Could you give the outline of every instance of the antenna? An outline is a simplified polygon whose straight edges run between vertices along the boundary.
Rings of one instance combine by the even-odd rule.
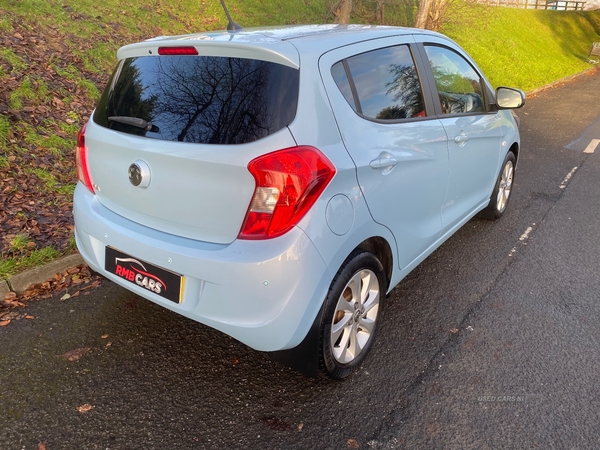
[[[220,2],[223,8],[225,13],[228,20],[227,30],[230,31],[238,31],[243,29],[243,27],[235,22],[233,21],[225,4],[224,0],[220,0]]]

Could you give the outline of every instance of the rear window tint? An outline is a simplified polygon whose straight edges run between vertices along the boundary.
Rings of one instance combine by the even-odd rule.
[[[97,106],[93,119],[99,125],[121,132],[163,140],[196,143],[225,144],[242,144],[263,138],[289,125],[295,117],[298,99],[299,70],[271,62],[249,59],[206,56],[145,56],[122,60],[110,80]]]

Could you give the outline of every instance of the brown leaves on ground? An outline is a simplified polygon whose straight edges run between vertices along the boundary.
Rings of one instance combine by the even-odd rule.
[[[84,348],[80,348],[72,350],[62,355],[65,358],[69,361],[75,361],[79,360],[82,356],[91,350],[91,348],[89,347],[82,347]]]
[[[84,413],[88,412],[93,409],[93,406],[91,404],[87,403],[77,407],[77,409],[80,413]]]
[[[102,277],[91,273],[89,269],[86,265],[80,265],[69,269],[63,273],[58,273],[52,278],[42,283],[33,285],[20,294],[12,292],[7,293],[2,301],[0,299],[0,327],[8,325],[13,320],[34,319],[34,316],[20,312],[15,309],[25,307],[29,301],[49,298],[53,295],[63,293],[62,298],[68,293],[70,299],[76,298],[80,295],[88,295],[91,290],[101,285]]]
[[[4,157],[0,169],[0,255],[7,258],[26,256],[33,250],[51,246],[60,251],[67,250],[73,231],[72,194],[67,185],[73,185],[77,179],[73,149],[75,145],[76,131],[88,118],[95,102],[80,82],[79,78],[91,81],[101,90],[109,74],[96,74],[86,70],[83,59],[70,49],[75,43],[82,50],[90,48],[92,43],[75,41],[57,28],[49,29],[26,27],[18,17],[5,11],[0,6],[0,16],[12,23],[13,32],[0,31],[0,48],[11,52],[19,58],[23,67],[14,67],[8,59],[0,57],[0,119],[8,120],[8,134],[0,135],[0,156]],[[19,96],[20,106],[15,106],[14,94],[25,84],[33,94]],[[11,243],[19,235],[31,242],[17,249]]]

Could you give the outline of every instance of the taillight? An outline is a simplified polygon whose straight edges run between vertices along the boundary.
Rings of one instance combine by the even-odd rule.
[[[318,198],[335,174],[335,167],[320,151],[313,147],[305,146],[298,146],[274,152],[259,157],[249,162],[248,169],[255,179],[256,183],[254,194],[238,237],[242,239],[266,239],[281,236],[292,228],[302,219]]]
[[[90,174],[87,156],[87,148],[85,144],[85,132],[87,123],[83,125],[83,126],[79,132],[77,138],[77,145],[75,150],[76,156],[76,163],[78,178],[88,189],[93,194],[95,194]]]

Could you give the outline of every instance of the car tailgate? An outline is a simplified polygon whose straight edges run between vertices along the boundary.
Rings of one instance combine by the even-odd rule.
[[[226,146],[213,144],[198,144],[155,140],[109,130],[89,121],[85,136],[90,172],[98,200],[106,207],[122,216],[145,226],[183,237],[215,243],[229,243],[236,239],[249,205],[255,186],[254,179],[247,169],[247,164],[255,157],[268,151],[289,147],[296,144],[287,128],[258,141],[246,144]],[[128,173],[130,166],[138,161],[148,166],[148,187],[135,186],[131,183]]]

